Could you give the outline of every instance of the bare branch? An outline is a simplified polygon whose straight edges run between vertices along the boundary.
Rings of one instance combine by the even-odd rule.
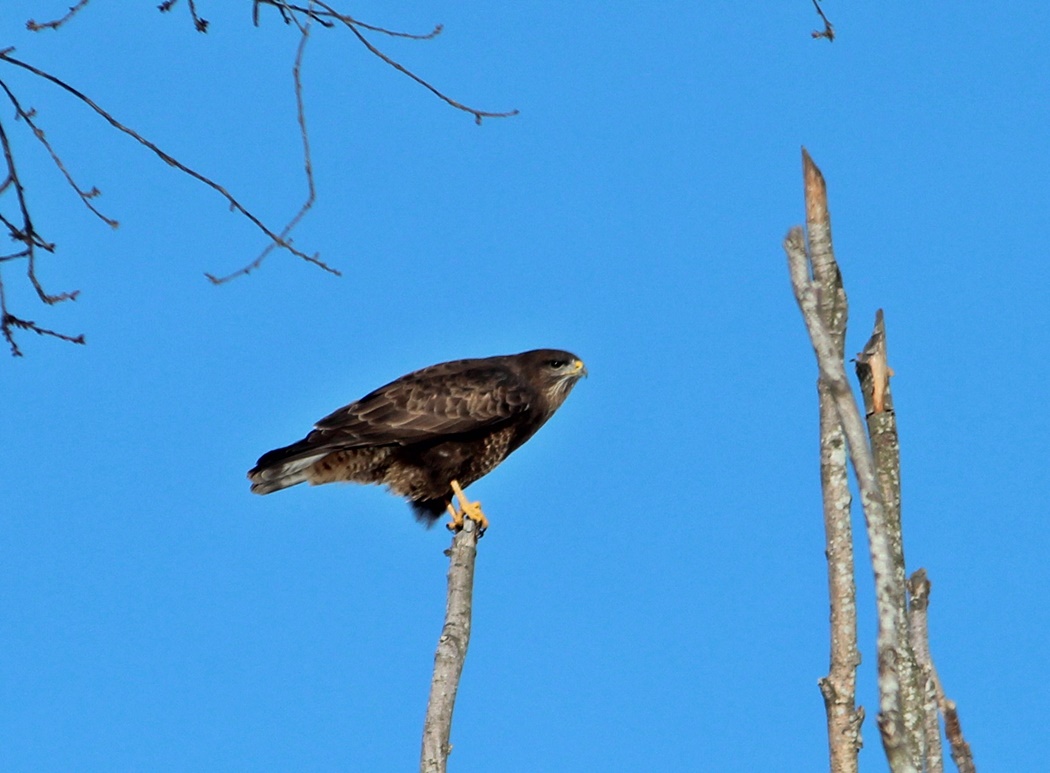
[[[858,754],[862,744],[860,728],[864,717],[863,708],[856,707],[856,673],[860,660],[857,644],[857,617],[851,518],[851,497],[847,469],[847,445],[830,390],[821,375],[817,380],[820,417],[820,463],[829,583],[831,652],[829,674],[819,681],[827,716],[831,773],[857,773]],[[806,228],[815,282],[820,285],[823,302],[820,313],[834,341],[836,356],[843,359],[848,307],[840,273],[833,252],[825,182],[809,155],[803,150],[804,185],[806,206]]]
[[[821,285],[811,278],[812,258],[807,252],[802,228],[793,228],[784,241],[792,283],[817,359],[820,374],[832,398],[847,440],[851,461],[856,474],[867,527],[870,553],[875,579],[878,631],[877,644],[880,703],[878,722],[886,754],[894,773],[912,773],[917,770],[915,761],[911,756],[902,716],[901,691],[898,663],[900,656],[900,634],[896,624],[898,612],[904,605],[904,588],[895,575],[891,541],[887,533],[886,508],[874,461],[857,405],[849,386],[842,357],[838,356],[834,339],[824,322],[820,311],[829,301],[823,298]]]
[[[280,238],[284,241],[316,201],[316,194],[302,92],[301,69],[304,51],[309,37],[312,18],[301,29],[301,36],[294,64],[292,69],[297,109],[297,116],[303,145],[304,167],[308,188],[308,195],[299,211],[286,225],[280,233]],[[269,254],[276,246],[276,242],[271,242],[254,261],[240,269],[223,277],[218,277],[206,272],[205,276],[214,284],[219,285],[239,276],[246,275],[258,268]]]
[[[33,20],[26,21],[26,28],[31,31],[40,31],[44,29],[57,29],[67,22],[88,4],[89,0],[80,0],[74,6],[70,7],[65,15],[52,21],[42,23],[38,23]]]
[[[420,34],[394,30],[366,23],[347,14],[340,13],[331,9],[320,11],[313,7],[316,3],[312,2],[309,8],[278,0],[253,0],[256,14],[258,5],[270,5],[278,9],[287,24],[294,18],[294,13],[300,13],[305,15],[327,27],[334,27],[333,19],[358,26],[368,30],[390,36],[418,40],[428,40],[434,38],[442,32],[444,26],[438,23],[430,32]]]
[[[516,115],[518,111],[492,112],[479,110],[453,99],[375,46],[364,33],[382,34],[390,37],[417,40],[431,40],[443,31],[440,24],[424,34],[410,33],[368,23],[340,11],[320,0],[295,3],[284,0],[252,0],[253,19],[258,23],[259,6],[266,5],[274,7],[287,24],[295,24],[302,33],[293,69],[298,122],[300,127],[308,191],[304,203],[279,233],[273,231],[221,185],[178,160],[116,118],[86,95],[61,78],[15,57],[11,47],[0,49],[0,61],[23,69],[53,84],[89,107],[117,130],[131,137],[169,165],[209,187],[224,197],[232,210],[240,213],[265,234],[269,241],[255,260],[229,275],[221,277],[205,273],[215,285],[255,271],[277,246],[333,274],[340,275],[339,271],[329,266],[316,254],[310,255],[293,246],[291,234],[315,203],[316,193],[302,92],[301,67],[310,25],[315,22],[327,28],[343,24],[371,54],[423,86],[452,107],[471,114],[479,125],[485,117],[505,117]],[[54,251],[54,246],[36,233],[25,199],[25,192],[15,170],[10,144],[4,135],[3,141],[8,172],[0,181],[0,195],[13,189],[22,215],[20,226],[0,212],[0,222],[23,248],[0,256],[0,263],[24,259],[27,265],[27,276],[40,297],[47,304],[75,298],[76,292],[52,295],[45,292],[36,275],[36,250]],[[97,188],[85,188],[78,185],[42,129],[35,123],[35,111],[23,107],[13,90],[0,80],[0,86],[17,113],[44,147],[66,181],[92,213],[114,228],[119,223],[100,212],[93,200],[100,194]],[[31,20],[27,25],[32,30],[58,29],[88,5],[89,0],[78,0],[63,17],[42,24]],[[3,330],[7,339],[15,328],[42,330],[31,323],[7,314]],[[196,0],[187,0],[186,4],[197,31],[206,32],[210,24],[198,14]],[[170,12],[179,0],[161,0],[157,8],[162,12]]]
[[[911,600],[909,607],[912,646],[919,666],[927,680],[928,691],[935,695],[936,704],[944,718],[945,732],[949,742],[952,758],[961,773],[976,773],[972,752],[963,735],[955,702],[946,697],[930,653],[928,626],[928,609],[931,584],[924,569],[919,569],[909,578],[908,587]],[[933,731],[929,729],[929,717],[927,717],[928,758],[939,763],[941,758],[940,737],[936,729],[936,718]],[[929,769],[930,773],[937,773],[944,767],[936,768],[931,765]],[[935,717],[935,712],[929,712]],[[932,737],[936,738],[935,745]]]
[[[262,4],[271,5],[279,9],[286,22],[296,13],[303,13],[318,21],[331,19],[340,22],[374,55],[390,66],[424,87],[440,99],[456,109],[466,112],[474,116],[476,124],[480,125],[483,118],[503,118],[517,115],[520,111],[493,112],[478,110],[451,98],[430,83],[387,55],[368,40],[360,30],[364,29],[392,36],[416,39],[431,39],[441,32],[442,26],[438,25],[427,35],[410,35],[363,23],[348,15],[339,12],[322,0],[313,0],[308,8],[293,5],[282,0],[255,0],[255,8]],[[319,6],[323,11],[312,10],[314,5]]]
[[[927,773],[943,773],[943,750],[941,741],[936,676],[930,654],[928,627],[928,609],[930,584],[923,569],[918,569],[908,580],[909,603],[908,612],[909,637],[923,691],[924,712],[923,721],[923,757]]]
[[[888,362],[884,316],[883,310],[879,309],[876,313],[875,325],[872,334],[863,351],[856,356],[858,378],[861,382],[869,415],[886,411],[892,412],[892,401],[889,394],[889,379],[895,375]],[[895,485],[899,490],[899,482]]]
[[[31,129],[34,135],[43,145],[51,157],[53,162],[89,210],[110,227],[115,228],[119,227],[119,222],[104,215],[92,204],[91,199],[98,197],[101,193],[96,186],[88,190],[82,189],[74,180],[62,161],[48,141],[43,131],[34,123],[32,114],[24,109],[6,83],[0,80],[0,86],[14,106],[17,113]]]
[[[56,85],[85,104],[119,131],[131,137],[150,150],[165,162],[216,191],[227,200],[231,209],[239,212],[247,218],[278,246],[298,257],[336,275],[341,275],[340,272],[321,261],[317,255],[309,255],[297,249],[288,241],[276,234],[257,217],[247,209],[222,186],[176,159],[142,136],[119,121],[88,97],[61,79],[32,65],[12,57],[9,50],[0,51],[0,60],[24,69]]]
[[[208,21],[200,17],[197,13],[195,4],[195,0],[188,0],[188,5],[196,30],[202,33],[206,33],[209,25]],[[177,4],[178,0],[164,0],[157,8],[162,12],[168,12]]]
[[[888,379],[894,374],[888,363],[886,330],[883,311],[879,309],[876,314],[873,332],[863,351],[856,356],[856,371],[866,409],[868,433],[880,485],[886,507],[886,532],[890,545],[896,582],[905,588],[906,576],[901,509],[900,452],[896,418]],[[902,603],[896,610],[896,627],[900,642],[897,665],[902,693],[902,715],[912,758],[916,760],[923,759],[924,696],[910,639],[906,606]]]
[[[824,24],[824,30],[820,31],[814,31],[810,34],[814,39],[826,38],[830,43],[834,41],[835,33],[832,25],[823,11],[819,0],[812,0],[814,6],[817,12]]]
[[[27,275],[38,296],[44,303],[51,305],[68,300],[75,300],[79,291],[65,292],[53,296],[44,290],[36,275],[35,265],[36,249],[40,248],[48,252],[54,252],[54,244],[47,242],[41,238],[34,228],[26,200],[23,186],[17,172],[9,140],[1,121],[0,124],[0,143],[8,171],[8,177],[15,190],[24,225],[20,229],[5,217],[0,216],[0,222],[7,226],[13,239],[24,243],[26,247],[21,256],[27,260]],[[17,255],[6,257],[10,259]]]
[[[22,319],[10,314],[7,307],[2,276],[0,274],[0,334],[8,342],[12,356],[20,357],[24,355],[14,339],[14,328],[37,333],[38,335],[54,337],[71,343],[83,345],[86,341],[83,335],[71,336],[50,329],[44,328],[29,320]]]
[[[421,773],[445,773],[447,760],[452,748],[450,741],[452,716],[459,682],[468,649],[471,627],[473,584],[478,536],[477,525],[471,518],[465,518],[462,529],[454,536],[451,547],[446,553],[450,559],[445,620],[435,655],[435,663],[423,734],[420,767]]]

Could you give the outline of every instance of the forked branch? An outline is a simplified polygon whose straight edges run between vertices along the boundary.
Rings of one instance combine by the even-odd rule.
[[[274,7],[285,23],[297,26],[301,35],[293,69],[297,116],[303,147],[304,166],[307,182],[307,197],[297,212],[280,231],[267,225],[220,184],[177,159],[128,126],[66,80],[16,57],[12,47],[0,49],[0,62],[19,68],[57,87],[88,107],[120,132],[131,137],[166,163],[215,191],[225,199],[230,208],[248,219],[267,237],[267,245],[255,260],[227,276],[205,275],[216,285],[255,270],[275,248],[280,248],[333,274],[340,275],[339,271],[322,261],[317,253],[309,254],[292,245],[291,233],[315,203],[316,194],[304,106],[301,72],[304,51],[313,22],[327,28],[345,26],[372,55],[424,87],[447,104],[471,115],[479,125],[483,119],[516,116],[517,110],[498,112],[481,110],[457,101],[380,49],[367,37],[366,33],[413,40],[431,40],[442,32],[441,24],[422,34],[399,31],[365,22],[339,10],[323,0],[309,0],[300,4],[279,0],[252,0],[253,19],[258,23],[260,6]],[[20,225],[15,223],[19,218],[0,213],[0,223],[21,248],[7,255],[0,255],[0,264],[24,258],[27,265],[27,275],[42,301],[48,304],[75,298],[77,293],[46,294],[36,276],[35,261],[37,250],[53,251],[56,246],[42,239],[34,228],[25,197],[25,190],[14,166],[14,157],[6,133],[0,136],[8,172],[0,184],[0,196],[13,189],[22,216]],[[14,107],[17,118],[24,123],[43,146],[66,181],[92,213],[114,228],[118,221],[103,214],[93,203],[100,191],[78,185],[55,149],[35,121],[35,111],[25,107],[7,83],[0,81],[0,88]],[[81,343],[83,336],[66,336],[12,315],[6,307],[6,298],[0,293],[0,330],[15,355],[22,354],[14,340],[14,331],[22,329]],[[27,28],[33,31],[58,30],[88,6],[89,0],[78,0],[65,15],[48,22],[27,21]],[[198,0],[186,0],[185,4],[198,31],[207,32],[210,23],[197,12]],[[171,11],[179,0],[164,0],[157,6],[161,12]]]
[[[334,8],[322,0],[313,0],[305,7],[281,0],[253,0],[256,23],[258,19],[258,9],[261,4],[276,7],[287,24],[298,15],[306,16],[330,28],[336,23],[344,25],[371,54],[428,90],[438,98],[454,108],[473,115],[476,124],[481,125],[483,118],[503,118],[515,116],[520,112],[516,109],[500,112],[486,111],[471,107],[452,98],[413,71],[398,62],[381,50],[366,37],[362,30],[380,33],[389,36],[420,40],[431,40],[442,32],[443,26],[438,24],[429,33],[417,34],[396,31],[363,22]]]
[[[911,755],[902,715],[901,690],[899,667],[902,634],[896,623],[905,608],[904,587],[896,575],[892,544],[888,534],[886,504],[862,419],[845,373],[845,363],[836,346],[835,338],[825,322],[822,309],[834,308],[834,301],[828,298],[816,275],[819,260],[817,253],[808,250],[802,228],[793,228],[784,241],[792,285],[816,355],[820,377],[829,394],[846,438],[851,462],[857,478],[867,529],[871,562],[874,570],[878,624],[877,648],[879,692],[880,696],[878,722],[886,755],[894,773],[914,773],[918,769]],[[820,174],[814,164],[810,174]]]

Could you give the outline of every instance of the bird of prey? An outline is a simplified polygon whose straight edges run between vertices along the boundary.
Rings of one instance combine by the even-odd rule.
[[[563,403],[571,389],[587,371],[578,356],[563,350],[541,349],[511,355],[444,362],[407,374],[321,419],[303,440],[265,453],[248,473],[253,493],[266,494],[304,482],[316,485],[341,481],[384,485],[410,502],[417,519],[431,527],[447,510],[452,516],[451,530],[462,526],[464,515],[473,519],[482,530],[489,525],[477,502],[468,502],[461,490],[488,473],[530,438]],[[452,507],[453,495],[459,500],[459,508]]]

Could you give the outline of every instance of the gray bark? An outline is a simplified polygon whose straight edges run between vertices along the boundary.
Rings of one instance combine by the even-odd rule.
[[[434,668],[423,733],[420,767],[421,773],[445,773],[447,760],[452,748],[450,741],[452,718],[459,682],[468,649],[471,627],[473,583],[478,535],[476,523],[467,517],[460,531],[454,536],[451,548],[446,552],[450,559],[445,620],[436,650]]]
[[[792,284],[817,358],[819,370],[833,402],[846,437],[851,461],[856,474],[867,528],[870,555],[875,576],[876,602],[878,621],[877,654],[878,663],[879,705],[878,724],[887,758],[894,773],[916,773],[916,762],[911,756],[902,716],[901,687],[898,665],[900,658],[900,635],[897,627],[898,611],[904,609],[904,586],[897,579],[891,541],[888,534],[886,508],[871,450],[859,409],[850,389],[843,359],[836,354],[835,342],[822,318],[820,307],[830,302],[822,294],[821,287],[810,277],[811,265],[801,228],[794,228],[784,241]]]
[[[857,618],[851,510],[852,501],[847,472],[847,443],[830,390],[822,375],[818,377],[820,465],[830,606],[830,663],[828,675],[818,681],[825,704],[831,773],[858,773],[858,752],[862,745],[861,729],[864,713],[856,704],[856,675],[860,660],[857,644]],[[820,314],[831,336],[837,356],[844,359],[848,304],[839,269],[834,256],[825,181],[807,152],[803,149],[803,164],[807,239],[814,280],[821,288]]]

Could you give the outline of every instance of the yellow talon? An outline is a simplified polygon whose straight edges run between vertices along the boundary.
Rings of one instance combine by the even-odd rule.
[[[455,496],[459,501],[459,508],[454,510],[451,503],[448,508],[453,520],[447,527],[452,530],[459,530],[462,526],[464,517],[469,518],[477,523],[479,533],[483,532],[488,528],[489,522],[487,517],[482,513],[480,501],[470,502],[467,498],[458,481],[452,480],[451,486]]]
[[[463,514],[457,510],[450,504],[447,505],[447,509],[452,519],[446,526],[451,531],[459,531],[463,525]]]

